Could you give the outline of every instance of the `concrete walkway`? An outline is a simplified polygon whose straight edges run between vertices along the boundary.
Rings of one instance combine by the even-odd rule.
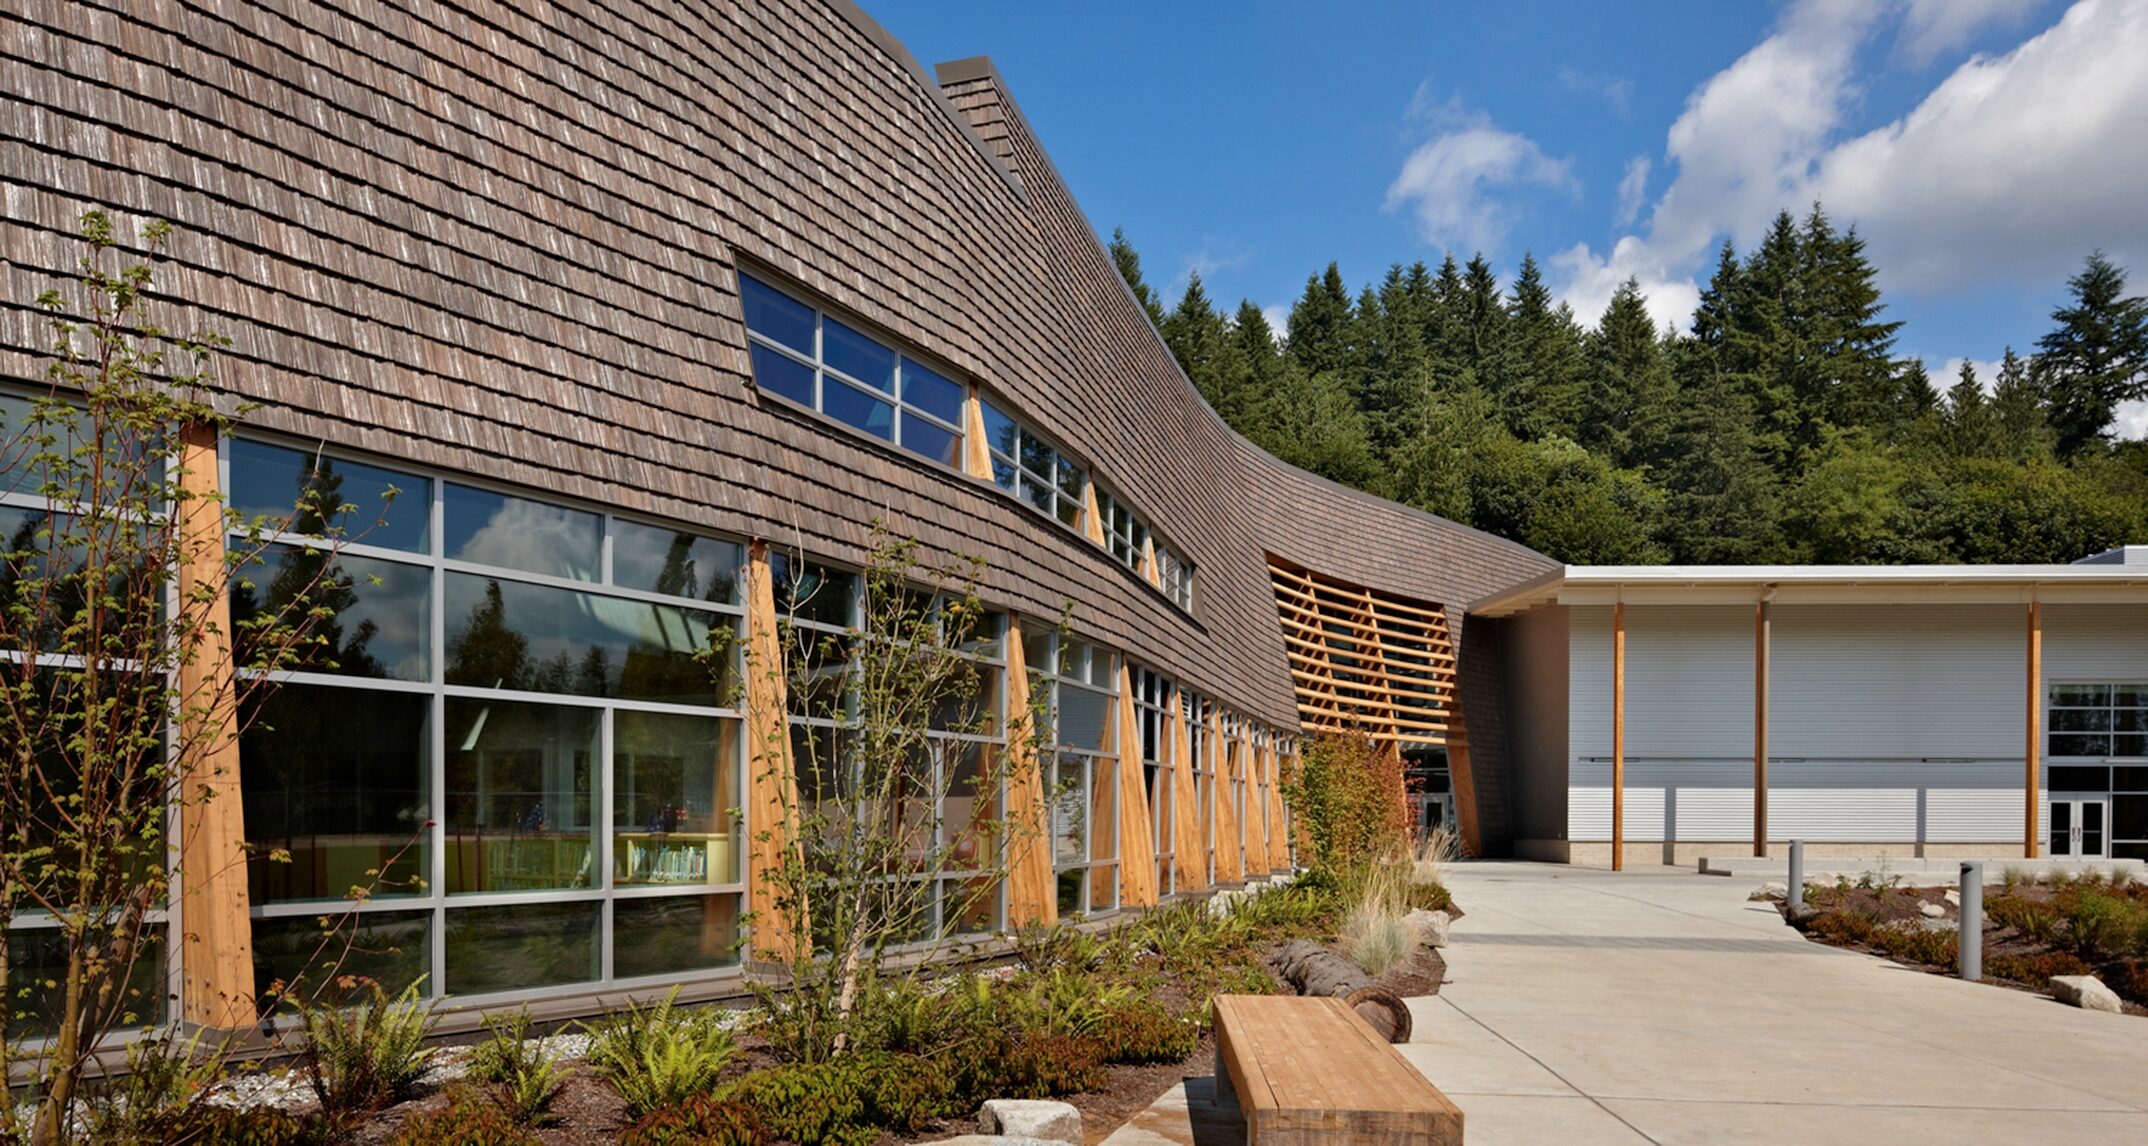
[[[1456,865],[1449,881],[1467,916],[1455,925],[1447,955],[1451,977],[1439,996],[1412,1001],[1417,1033],[1403,1052],[1465,1111],[1469,1146],[1515,1143],[1842,1143],[1915,1144],[2148,1142],[2148,1018],[2080,1011],[2020,992],[1950,980],[1810,943],[1784,925],[1772,907],[1744,901],[1756,884],[1669,868],[1612,872],[1510,862]]]

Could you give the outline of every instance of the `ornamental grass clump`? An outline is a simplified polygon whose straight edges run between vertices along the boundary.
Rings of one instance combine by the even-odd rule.
[[[1339,941],[1340,949],[1369,975],[1379,976],[1408,959],[1422,939],[1421,928],[1409,920],[1413,865],[1401,862],[1384,862],[1371,866],[1362,877],[1358,896],[1343,920]]]

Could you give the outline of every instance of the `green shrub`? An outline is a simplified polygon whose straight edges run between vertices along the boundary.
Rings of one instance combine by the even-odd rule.
[[[420,999],[421,977],[391,1002],[377,982],[367,982],[367,999],[345,1010],[303,1005],[300,1011],[305,1038],[300,1057],[303,1072],[323,1111],[333,1119],[409,1098],[434,1054],[425,1044],[438,1020],[438,1003]]]
[[[1985,972],[1988,977],[2010,980],[2041,989],[2047,986],[2052,977],[2062,975],[2079,975],[2091,973],[2091,968],[2076,956],[2066,952],[2048,952],[2039,954],[1993,956],[1985,965]]]
[[[1111,1014],[1097,1035],[1106,1063],[1141,1064],[1180,1062],[1191,1056],[1200,1044],[1201,1028],[1195,1019],[1175,1017],[1156,1003],[1143,1001],[1117,1010]]]
[[[1453,904],[1452,895],[1443,884],[1414,881],[1409,886],[1409,907],[1430,911],[1451,911]]]
[[[1312,740],[1280,786],[1286,801],[1294,810],[1294,832],[1307,866],[1349,883],[1358,871],[1406,848],[1409,822],[1400,758],[1356,736],[1323,734]]]
[[[1952,931],[1936,931],[1913,923],[1874,927],[1870,934],[1870,942],[1892,957],[1907,962],[1935,966],[1951,966],[1959,961],[1959,937]]]
[[[413,1115],[406,1118],[400,1130],[390,1142],[392,1146],[435,1146],[446,1143],[462,1146],[539,1146],[541,1139],[506,1111],[480,1093],[470,1088],[456,1088],[445,1109],[435,1114]]]
[[[1086,1036],[1094,1034],[1111,1012],[1131,1000],[1132,990],[1125,985],[1108,983],[1097,976],[1078,972],[1062,967],[1032,979],[1023,993],[1011,999],[1005,1017],[1024,1030],[1067,1036]]]
[[[970,1105],[958,1098],[957,1084],[942,1061],[880,1052],[851,1053],[823,1063],[785,1065],[751,1073],[721,1090],[711,1108],[737,1108],[739,1115],[768,1138],[809,1144],[862,1144],[874,1142],[884,1129],[910,1133],[933,1121],[963,1112]]]
[[[549,1110],[563,1083],[563,1072],[532,1036],[532,1019],[526,1007],[510,1015],[496,1016],[485,1020],[491,1037],[471,1050],[465,1076],[486,1088],[488,1095],[516,1121],[540,1126],[550,1121]]]
[[[221,1055],[204,1052],[198,1033],[190,1038],[145,1037],[127,1045],[125,1073],[109,1076],[89,1094],[87,1124],[90,1141],[123,1146],[161,1144],[169,1138],[174,1126],[185,1125],[193,1108],[222,1074]]]
[[[678,1105],[660,1109],[643,1116],[619,1137],[620,1146],[756,1146],[770,1140],[771,1136],[752,1106],[735,1098],[720,1099],[711,1095],[694,1095]]]
[[[2101,890],[2101,883],[2086,876],[2061,897],[2064,920],[2073,945],[2084,954],[2092,957],[2115,958],[2148,953],[2148,909],[2129,897]]]
[[[679,989],[675,988],[659,1001],[645,1005],[632,1003],[584,1027],[592,1039],[586,1059],[593,1070],[612,1084],[636,1118],[710,1088],[737,1050],[723,1013],[712,1008],[678,1009],[673,1005]]]
[[[241,1108],[198,1102],[187,1108],[163,1128],[163,1137],[157,1140],[169,1146],[321,1146],[331,1140],[329,1128],[320,1120],[266,1107]]]

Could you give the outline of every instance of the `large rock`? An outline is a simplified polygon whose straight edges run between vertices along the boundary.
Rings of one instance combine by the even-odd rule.
[[[1946,908],[1938,903],[1926,902],[1920,905],[1920,912],[1924,917],[1934,919],[1944,918],[1946,914]]]
[[[1447,945],[1452,916],[1443,910],[1412,909],[1405,918],[1405,922],[1417,930],[1422,943],[1438,948]]]
[[[2122,1007],[2118,996],[2094,975],[2079,976],[2054,976],[2050,981],[2050,992],[2053,998],[2077,1007],[2121,1014]]]
[[[1786,900],[1788,895],[1788,887],[1786,883],[1779,881],[1770,881],[1762,885],[1749,895],[1749,901],[1779,901]]]
[[[984,1134],[1028,1138],[1081,1145],[1084,1141],[1080,1111],[1065,1102],[1042,1100],[992,1099],[983,1103],[978,1116],[978,1130]]]

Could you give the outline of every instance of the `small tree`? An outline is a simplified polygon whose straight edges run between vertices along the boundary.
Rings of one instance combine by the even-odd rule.
[[[1353,885],[1375,864],[1395,854],[1408,844],[1409,822],[1401,757],[1360,735],[1324,732],[1313,738],[1281,783],[1302,860],[1315,877]]]
[[[982,914],[999,894],[1011,852],[1033,841],[1037,829],[1005,817],[1005,790],[1019,762],[1040,760],[1046,722],[1030,711],[999,713],[1001,696],[980,653],[995,639],[1020,640],[1019,633],[1000,633],[975,592],[981,564],[971,559],[938,566],[921,562],[916,543],[878,536],[863,578],[855,622],[839,633],[803,625],[836,591],[800,563],[777,601],[782,665],[748,663],[748,674],[782,674],[792,714],[806,719],[790,739],[791,775],[764,774],[760,781],[776,794],[789,835],[774,869],[754,873],[769,887],[776,918],[754,920],[755,927],[778,928],[784,957],[788,973],[780,984],[760,991],[792,1054],[806,1061],[822,1061],[846,1050],[862,991],[887,971],[887,956],[899,947],[921,967],[964,931],[982,930]],[[780,743],[762,755],[767,761],[785,760]],[[762,826],[760,840],[780,838],[776,826]],[[1003,736],[1003,747],[972,738]]]
[[[274,685],[275,670],[318,656],[319,589],[336,577],[332,560],[318,564],[306,584],[284,584],[275,605],[231,623],[225,606],[245,567],[260,561],[274,520],[241,521],[215,490],[213,446],[233,418],[214,405],[216,334],[175,336],[149,320],[152,266],[170,236],[165,223],[142,228],[143,258],[127,262],[104,213],[91,211],[81,219],[88,250],[72,283],[39,296],[52,338],[47,394],[16,404],[0,437],[0,515],[0,834],[0,1068],[22,1057],[35,1061],[36,1113],[28,1137],[40,1145],[68,1138],[85,1063],[114,1029],[142,1021],[155,1009],[134,974],[153,954],[160,912],[179,881],[215,878],[213,865],[182,871],[175,828],[187,807],[216,797],[244,719]],[[54,936],[64,970],[25,984],[10,976],[9,940],[40,933]],[[318,486],[302,492],[292,513],[339,521],[351,511]],[[40,1012],[48,1042],[30,1050],[14,1021]],[[15,1104],[0,1104],[0,1137],[21,1136]],[[51,925],[35,932],[14,926],[29,912]]]

